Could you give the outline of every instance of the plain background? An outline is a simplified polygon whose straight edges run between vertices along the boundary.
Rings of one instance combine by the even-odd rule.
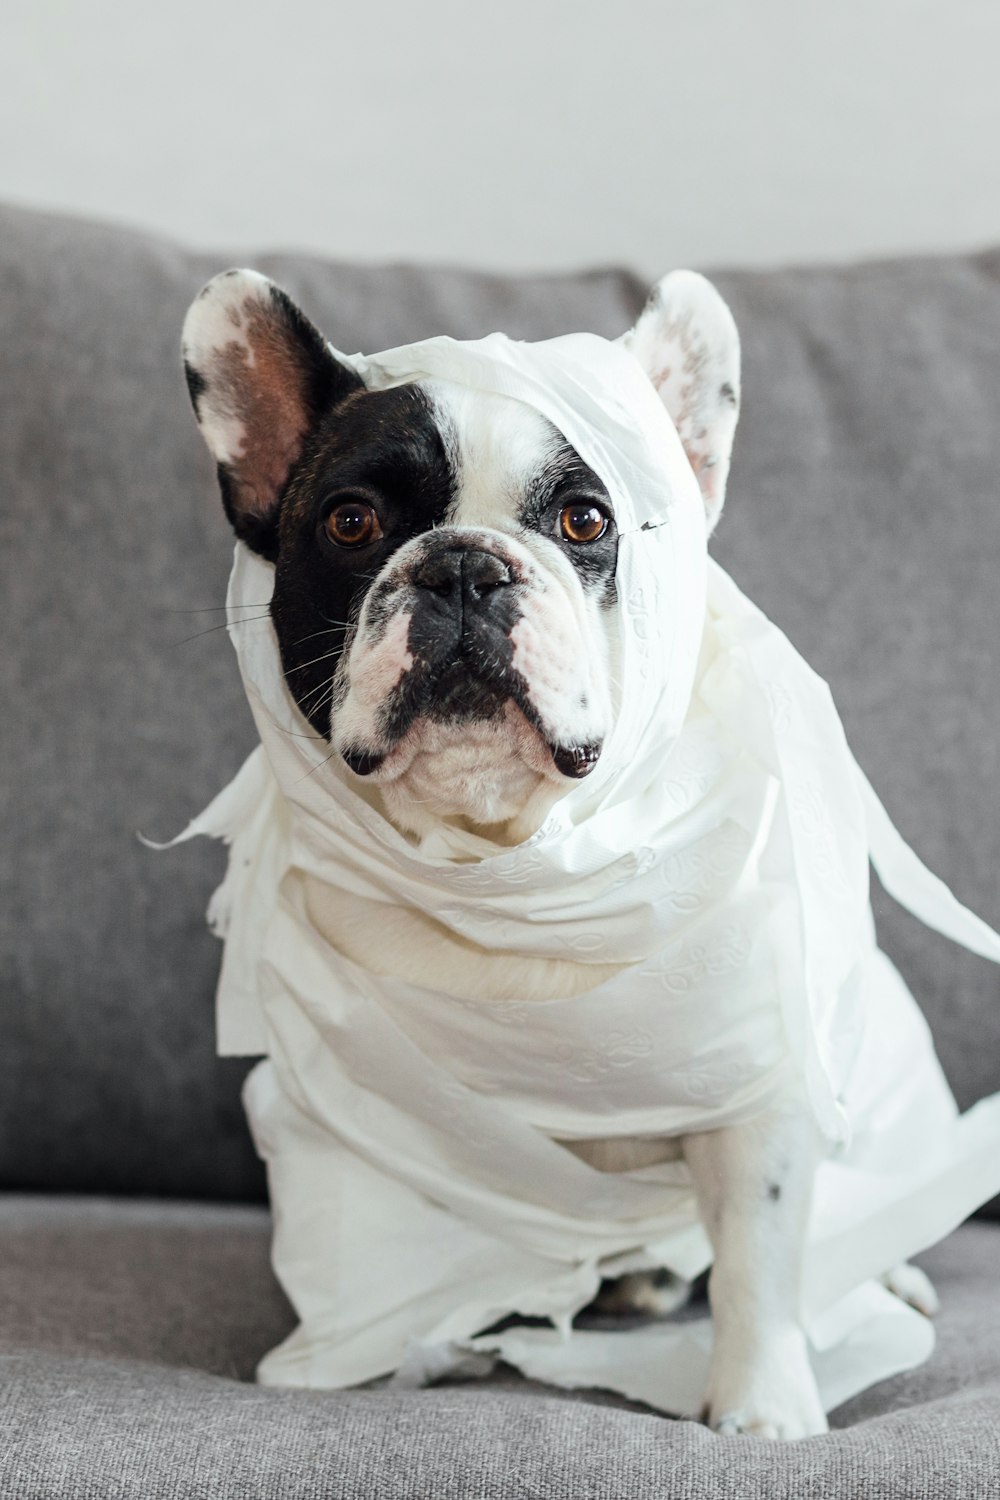
[[[652,277],[673,266],[771,265],[903,252],[975,248],[999,240],[1000,6],[993,0],[564,0],[421,0],[290,0],[278,7],[252,0],[173,0],[157,5],[119,0],[5,0],[0,11],[0,197],[150,228],[224,254],[228,245],[307,249],[347,259],[410,260],[513,270],[623,263]]]

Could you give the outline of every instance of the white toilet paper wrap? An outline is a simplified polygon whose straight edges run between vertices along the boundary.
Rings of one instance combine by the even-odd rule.
[[[274,570],[238,543],[229,592],[229,628],[262,744],[183,837],[205,832],[231,843],[229,867],[209,914],[226,943],[217,1001],[220,1052],[263,1056],[244,1092],[257,1145],[267,1163],[275,1223],[273,1263],[301,1324],[259,1367],[266,1383],[341,1387],[389,1373],[416,1380],[474,1352],[497,1354],[550,1383],[604,1386],[678,1415],[697,1412],[711,1340],[708,1314],[615,1333],[570,1327],[605,1275],[660,1265],[692,1277],[711,1261],[686,1168],[680,1160],[621,1174],[593,1170],[559,1141],[620,1135],[677,1136],[747,1120],[797,1089],[806,1098],[830,1152],[818,1171],[806,1257],[806,1327],[826,1407],[930,1354],[933,1325],[880,1287],[879,1274],[943,1236],[1000,1188],[1000,1095],[959,1117],[918,1007],[874,939],[868,892],[870,858],[888,890],[933,928],[997,961],[1000,938],[959,903],[902,842],[852,756],[827,686],[707,553],[703,500],[672,423],[640,366],[623,346],[583,333],[538,344],[440,339],[349,361],[372,388],[423,378],[449,380],[530,403],[559,429],[608,486],[620,536],[612,630],[619,662],[616,721],[595,770],[558,801],[538,832],[514,848],[444,826],[418,843],[393,828],[300,714],[283,679],[273,627],[262,615]],[[306,917],[303,877],[421,912],[489,949],[623,967],[574,999],[472,1001],[367,972],[326,942]],[[552,1325],[482,1333],[510,1313],[548,1317]]]

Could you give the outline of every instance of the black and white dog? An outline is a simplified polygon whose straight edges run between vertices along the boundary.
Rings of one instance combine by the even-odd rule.
[[[524,404],[433,380],[368,391],[283,292],[255,272],[230,271],[212,280],[192,306],[183,335],[191,401],[218,470],[225,508],[236,534],[276,567],[271,611],[287,683],[304,716],[360,778],[398,828],[421,835],[441,820],[486,830],[497,843],[517,844],[539,827],[552,803],[595,765],[611,725],[615,663],[607,612],[615,598],[616,518],[605,486],[557,430]],[[668,1141],[612,1139],[570,1143],[573,1150],[600,1170],[621,1171],[680,1156],[688,1163],[715,1256],[709,1287],[716,1335],[705,1412],[719,1430],[795,1438],[827,1428],[799,1319],[801,1260],[819,1142],[792,1099],[748,1124]],[[659,284],[627,340],[669,410],[699,481],[711,530],[721,510],[739,404],[739,344],[733,320],[718,294],[701,277],[677,272]],[[370,969],[472,998],[553,999],[579,994],[616,971],[589,963],[476,952],[419,914],[326,890],[310,915],[338,949]],[[677,1288],[634,1275],[617,1288],[618,1301],[653,1308],[677,1302]],[[930,1312],[934,1294],[920,1272],[901,1266],[893,1288]]]

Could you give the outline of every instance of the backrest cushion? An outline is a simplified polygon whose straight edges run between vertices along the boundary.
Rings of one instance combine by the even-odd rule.
[[[0,1184],[13,1187],[247,1199],[264,1191],[237,1097],[246,1062],[214,1058],[212,1000],[220,949],[203,924],[206,901],[221,872],[222,851],[201,841],[158,855],[140,845],[135,831],[167,839],[233,774],[254,738],[220,611],[232,547],[209,459],[193,426],[177,350],[183,314],[202,282],[226,264],[251,264],[281,282],[339,347],[371,351],[439,332],[471,338],[496,329],[531,339],[584,328],[614,336],[633,321],[647,288],[625,272],[509,279],[449,271],[352,267],[292,256],[194,254],[133,233],[12,209],[0,211],[0,528],[0,587],[5,607],[0,744],[7,788],[0,828]],[[716,554],[831,683],[858,756],[916,849],[980,912],[999,920],[1000,816],[996,809],[1000,523],[1000,257],[986,256],[829,270],[717,275],[743,334],[745,406]],[[882,933],[930,1017],[946,1069],[963,1104],[1000,1084],[998,971],[953,948],[880,900]]]

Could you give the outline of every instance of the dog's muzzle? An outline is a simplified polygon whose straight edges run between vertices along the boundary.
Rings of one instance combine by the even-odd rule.
[[[516,585],[513,566],[496,552],[468,543],[432,545],[415,563],[410,574],[410,609],[409,648],[415,664],[401,688],[401,711],[412,718],[419,714],[438,720],[484,719],[499,712],[506,700],[518,697],[521,686],[513,669],[512,633],[521,613],[520,597],[524,590]]]
[[[407,647],[412,663],[381,710],[378,736],[386,748],[378,752],[351,746],[342,749],[343,759],[358,775],[372,774],[418,718],[453,723],[499,719],[507,703],[514,702],[545,743],[560,774],[576,779],[590,774],[600,754],[601,744],[566,744],[557,742],[543,724],[531,694],[531,686],[515,665],[514,634],[529,586],[516,563],[475,540],[457,540],[439,533],[394,583],[404,586],[409,623]]]

